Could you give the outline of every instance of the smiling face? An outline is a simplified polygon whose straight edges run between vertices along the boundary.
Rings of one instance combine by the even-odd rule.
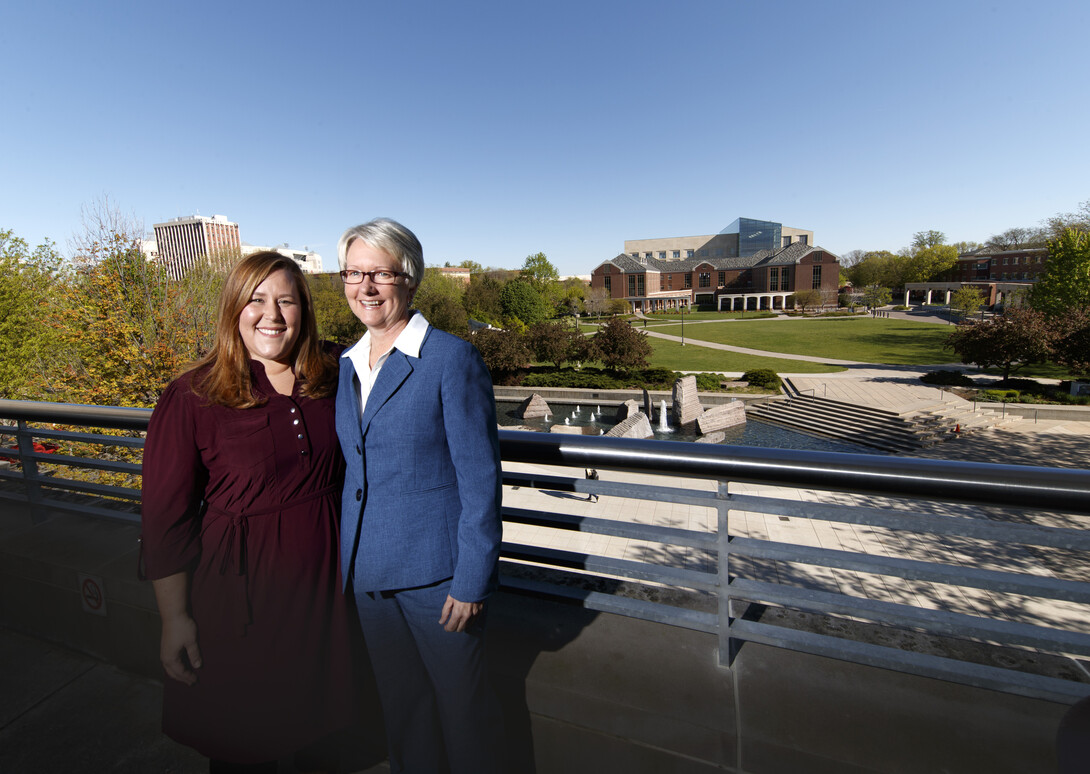
[[[345,295],[352,311],[364,324],[372,335],[381,338],[397,335],[408,322],[410,315],[409,309],[414,290],[409,287],[407,278],[399,277],[395,285],[377,285],[367,276],[360,284],[344,284]],[[345,269],[366,272],[382,269],[398,272],[402,270],[400,263],[387,252],[369,245],[357,238],[349,247],[346,254]]]
[[[301,329],[301,308],[298,290],[292,276],[284,269],[272,273],[257,286],[239,317],[238,327],[241,338],[251,358],[268,366],[271,362],[284,365],[289,363]]]

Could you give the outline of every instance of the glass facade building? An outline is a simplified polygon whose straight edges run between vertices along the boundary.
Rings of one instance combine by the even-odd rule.
[[[762,250],[776,250],[782,247],[781,223],[765,221],[746,218],[738,218],[723,230],[720,234],[738,234],[738,255],[742,257],[751,256]]]

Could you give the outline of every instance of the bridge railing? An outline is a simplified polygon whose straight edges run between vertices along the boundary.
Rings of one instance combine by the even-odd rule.
[[[501,578],[507,590],[570,600],[589,608],[717,634],[720,665],[729,667],[745,641],[759,643],[1028,696],[1068,702],[1090,693],[1090,675],[1079,660],[1090,657],[1090,529],[1090,471],[507,431],[500,430],[509,534],[517,524],[580,538],[574,541],[510,539],[503,544]],[[0,401],[0,453],[10,464],[0,471],[0,496],[29,503],[37,520],[58,509],[136,521],[139,490],[131,486],[85,480],[88,469],[133,477],[139,464],[66,449],[140,448],[150,410]],[[680,527],[639,516],[640,504],[672,504],[708,514],[704,528]],[[597,495],[620,506],[592,516],[576,507],[574,495]],[[622,537],[640,548],[622,553],[596,548],[595,536]],[[602,480],[586,480],[583,470],[610,471]]]

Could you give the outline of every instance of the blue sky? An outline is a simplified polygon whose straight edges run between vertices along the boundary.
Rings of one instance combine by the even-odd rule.
[[[48,236],[63,249],[80,224],[80,208],[104,197],[147,226],[179,215],[222,214],[239,223],[244,242],[316,248],[333,268],[336,240],[345,228],[380,214],[401,220],[420,236],[429,265],[472,258],[485,265],[519,267],[527,255],[543,250],[562,273],[585,273],[622,250],[624,239],[713,234],[741,215],[813,230],[816,243],[832,251],[904,248],[915,231],[939,228],[952,240],[979,240],[1014,226],[1029,226],[1090,199],[1090,67],[1085,56],[1090,2],[937,2],[724,0],[657,2],[318,2],[6,3],[0,15],[6,45],[0,74],[0,224],[35,245]]]

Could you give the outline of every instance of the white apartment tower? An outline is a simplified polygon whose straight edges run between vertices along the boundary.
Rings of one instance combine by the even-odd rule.
[[[160,258],[165,264],[171,276],[179,278],[200,259],[215,255],[225,250],[241,251],[238,224],[230,221],[223,215],[206,216],[195,215],[175,218],[167,222],[153,225]]]

